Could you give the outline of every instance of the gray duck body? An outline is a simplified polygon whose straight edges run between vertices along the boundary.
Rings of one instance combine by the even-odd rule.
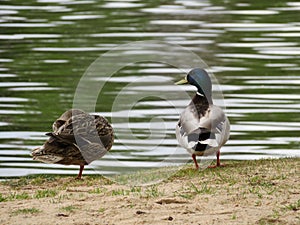
[[[206,71],[197,67],[189,72],[185,79],[181,80],[176,84],[191,84],[197,88],[197,93],[193,98],[189,105],[184,109],[180,116],[176,129],[176,137],[180,145],[186,149],[191,154],[197,169],[199,167],[196,160],[196,156],[205,156],[215,154],[217,155],[217,166],[221,166],[219,158],[220,154],[220,148],[228,141],[230,134],[230,124],[228,119],[223,110],[219,107],[213,104],[212,95],[212,86],[210,78]]]

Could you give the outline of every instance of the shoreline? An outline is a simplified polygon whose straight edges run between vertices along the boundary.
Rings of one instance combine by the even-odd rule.
[[[115,183],[100,175],[85,175],[82,180],[76,180],[75,176],[37,175],[6,180],[0,182],[0,211],[1,215],[0,224],[26,224],[110,224],[227,224],[300,224],[300,182],[299,178],[300,158],[287,158],[285,159],[271,159],[248,161],[226,161],[226,167],[196,171],[191,163],[185,166],[161,182],[156,184],[145,186],[135,186]],[[148,170],[147,175],[141,173],[140,176],[156,176],[157,171],[151,175]],[[165,168],[160,168],[162,173]]]

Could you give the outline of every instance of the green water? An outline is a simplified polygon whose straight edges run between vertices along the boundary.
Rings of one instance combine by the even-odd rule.
[[[300,156],[299,146],[300,76],[300,26],[299,17],[300,3],[288,1],[213,1],[180,0],[160,1],[111,1],[40,0],[36,1],[1,1],[0,10],[0,137],[0,177],[19,176],[37,173],[77,173],[77,167],[42,164],[31,159],[30,150],[41,145],[45,139],[44,133],[50,131],[52,122],[63,112],[73,106],[73,100],[76,89],[82,76],[93,62],[100,56],[123,44],[153,40],[181,46],[202,58],[213,72],[219,83],[224,95],[224,104],[231,123],[231,139],[223,149],[221,158],[244,160],[272,157]],[[173,109],[182,110],[189,100],[183,97],[182,92],[171,84],[184,76],[179,69],[159,61],[133,63],[124,67],[113,74],[113,79],[106,82],[98,97],[95,112],[106,116],[113,123],[117,136],[110,154],[95,162],[101,173],[108,174],[161,166],[172,161],[182,162],[190,158],[185,151],[177,147],[174,131],[179,112]],[[125,104],[120,104],[119,111],[114,111],[113,104],[120,93],[126,99],[138,99],[137,104],[132,108]],[[130,57],[141,52],[129,53],[125,51],[118,55],[119,60]],[[165,55],[164,49],[153,51],[141,55]],[[123,87],[133,82],[135,86],[124,91]],[[169,101],[178,100],[176,107],[170,106]],[[94,169],[90,168],[85,173],[93,173]],[[141,82],[134,83],[140,78],[146,78]],[[165,99],[160,98],[160,93],[164,93]],[[160,164],[166,158],[171,160]],[[144,99],[139,99],[140,95],[145,95]],[[191,96],[193,89],[188,89]],[[149,123],[154,126],[152,131]]]

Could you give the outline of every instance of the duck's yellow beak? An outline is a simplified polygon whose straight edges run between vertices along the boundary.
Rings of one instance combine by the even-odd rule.
[[[185,78],[175,83],[177,85],[187,84],[188,82],[186,78],[185,76]]]

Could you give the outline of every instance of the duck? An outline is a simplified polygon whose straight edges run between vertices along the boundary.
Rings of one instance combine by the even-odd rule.
[[[52,125],[52,132],[45,133],[49,137],[42,146],[32,150],[32,154],[33,160],[41,161],[41,162],[53,164],[72,165],[79,165],[80,167],[77,179],[81,179],[84,168],[84,166],[89,164],[93,161],[102,157],[111,149],[114,141],[114,132],[112,126],[105,117],[98,115],[91,115],[79,109],[69,109],[60,116]]]
[[[212,83],[207,71],[201,68],[194,68],[187,74],[185,78],[175,83],[176,85],[187,84],[195,86],[198,90],[187,107],[181,112],[179,120],[176,126],[176,138],[180,145],[188,151],[191,155],[197,171],[199,168],[196,157],[201,156],[216,155],[217,160],[216,165],[211,165],[208,167],[213,168],[223,166],[220,162],[220,149],[228,140],[230,136],[230,123],[228,118],[220,107],[213,104],[212,93]]]

